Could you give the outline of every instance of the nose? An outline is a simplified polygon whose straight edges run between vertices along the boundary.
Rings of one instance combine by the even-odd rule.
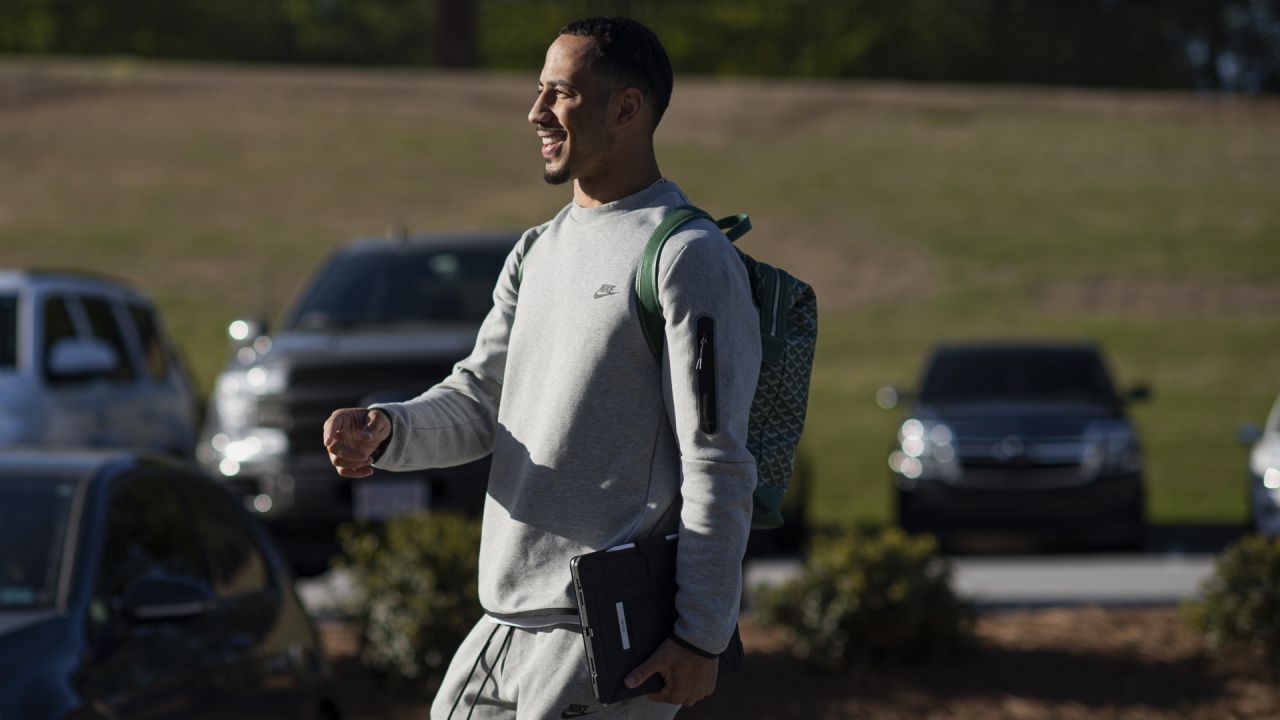
[[[528,120],[531,124],[538,125],[550,112],[545,101],[547,97],[547,90],[545,89],[538,93],[530,110],[528,116]]]

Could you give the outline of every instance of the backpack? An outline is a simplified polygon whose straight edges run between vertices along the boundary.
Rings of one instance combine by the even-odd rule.
[[[779,268],[763,263],[738,250],[748,275],[753,301],[760,315],[761,341],[761,368],[748,422],[747,446],[757,463],[758,481],[753,496],[752,530],[776,528],[783,524],[781,507],[795,467],[796,450],[804,424],[817,332],[816,296],[812,288]],[[686,205],[673,210],[653,232],[643,252],[634,286],[643,334],[656,359],[661,363],[665,324],[658,296],[657,279],[660,253],[667,240],[683,225],[698,218],[712,221],[734,242],[752,228],[746,213],[715,220],[697,207]]]

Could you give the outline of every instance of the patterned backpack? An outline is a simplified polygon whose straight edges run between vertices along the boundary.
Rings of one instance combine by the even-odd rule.
[[[754,302],[760,314],[762,353],[760,373],[750,412],[747,445],[757,463],[758,481],[753,498],[753,530],[781,527],[783,498],[794,469],[796,450],[803,428],[817,333],[817,304],[813,288],[782,270],[756,260],[739,250],[739,254],[747,270]],[[661,362],[664,323],[657,290],[658,262],[663,245],[678,228],[699,217],[714,222],[733,242],[752,228],[745,213],[717,220],[694,206],[683,206],[672,211],[654,231],[645,248],[637,274],[635,287],[642,329],[653,355]]]

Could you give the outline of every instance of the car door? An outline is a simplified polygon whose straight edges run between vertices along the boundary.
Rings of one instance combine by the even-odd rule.
[[[139,370],[136,352],[126,336],[115,300],[99,294],[83,293],[79,299],[89,333],[95,339],[112,348],[120,359],[115,371],[101,380],[103,412],[111,425],[106,441],[110,446],[151,448],[157,448],[158,420],[148,416],[149,399],[143,391],[142,375]]]
[[[58,374],[50,363],[59,341],[87,337],[88,331],[76,298],[71,294],[57,293],[46,295],[38,301],[39,334],[37,341],[40,352],[40,378],[46,390],[41,411],[43,431],[35,440],[38,444],[57,446],[98,446],[111,444],[110,410],[106,403],[109,394],[104,379],[91,376]]]
[[[226,666],[221,676],[220,694],[243,699],[238,708],[240,718],[308,718],[317,705],[314,685],[307,680],[307,655],[317,649],[311,646],[307,618],[283,601],[290,590],[282,584],[288,580],[275,575],[265,552],[247,526],[247,520],[230,491],[206,479],[192,475],[180,484],[205,548],[218,601],[216,619],[225,642],[223,647]]]
[[[125,597],[140,579],[162,575],[210,585],[205,557],[182,501],[168,475],[157,471],[135,471],[117,480],[106,510],[106,524],[89,615],[90,636],[93,640],[93,659],[80,682],[86,706],[106,707],[111,717],[133,720],[235,717],[217,692],[210,671],[218,666],[217,627],[206,613],[180,618],[140,621],[125,614]]]
[[[155,312],[145,304],[130,301],[116,307],[117,317],[138,360],[139,380],[135,390],[143,432],[138,440],[139,446],[153,448],[181,457],[190,457],[193,452],[196,432],[194,402],[189,378],[177,353],[165,337]]]

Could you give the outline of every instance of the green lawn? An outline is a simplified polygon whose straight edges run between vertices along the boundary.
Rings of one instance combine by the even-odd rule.
[[[821,312],[819,354],[804,448],[815,466],[814,516],[819,522],[884,521],[890,511],[885,454],[898,416],[875,407],[873,392],[884,383],[912,387],[925,354],[937,341],[992,337],[1095,339],[1104,345],[1121,385],[1150,382],[1155,397],[1134,410],[1149,453],[1150,507],[1155,521],[1237,521],[1244,516],[1244,451],[1233,438],[1240,422],[1260,422],[1280,387],[1280,109],[1275,101],[1219,100],[1184,95],[678,78],[676,95],[658,136],[662,169],[711,212],[749,211],[757,228],[743,243],[753,253],[791,269],[817,287]],[[7,60],[0,63],[0,266],[80,267],[126,277],[156,298],[206,390],[223,360],[225,324],[237,314],[275,315],[327,251],[354,235],[378,234],[401,224],[415,230],[529,226],[550,217],[570,196],[541,184],[536,140],[524,120],[536,75],[439,74]]]

